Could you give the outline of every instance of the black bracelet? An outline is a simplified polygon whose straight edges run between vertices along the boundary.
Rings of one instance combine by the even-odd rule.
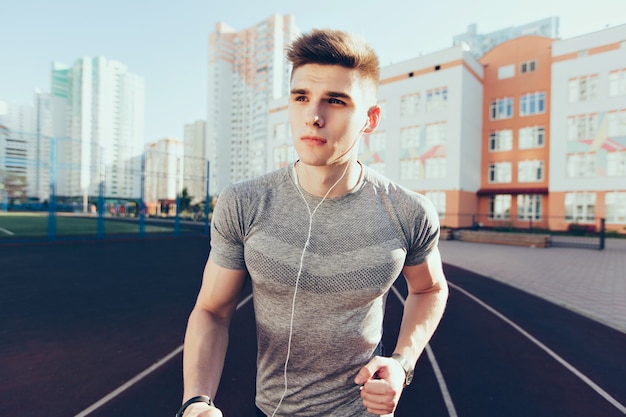
[[[201,396],[196,396],[191,398],[184,403],[176,414],[175,417],[182,417],[184,413],[188,406],[195,403],[202,402],[208,404],[209,406],[213,406],[214,405],[212,400],[209,396],[203,395],[199,395]]]

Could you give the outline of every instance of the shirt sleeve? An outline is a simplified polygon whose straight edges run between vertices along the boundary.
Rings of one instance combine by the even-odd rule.
[[[211,247],[210,256],[213,261],[218,265],[228,269],[246,269],[244,255],[244,238],[245,234],[243,224],[243,210],[241,202],[237,199],[237,195],[235,191],[232,187],[227,187],[220,195],[213,212],[211,223]]]
[[[410,244],[405,261],[406,266],[416,265],[424,262],[426,258],[438,244],[440,232],[440,226],[438,214],[432,202],[425,196],[418,194],[416,198],[415,210],[412,216],[413,228],[411,234]]]

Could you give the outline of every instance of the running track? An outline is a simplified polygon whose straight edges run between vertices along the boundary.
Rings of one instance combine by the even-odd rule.
[[[66,417],[172,416],[180,404],[182,390],[181,367],[181,345],[186,321],[200,283],[201,271],[209,250],[206,238],[183,237],[155,239],[77,242],[0,246],[0,415]],[[404,393],[396,417],[431,416],[609,417],[626,415],[626,358],[626,335],[516,289],[462,269],[444,265],[451,288],[450,303],[438,331],[417,366],[415,380]],[[252,305],[247,287],[231,326],[231,341],[221,386],[216,400],[227,417],[253,416],[255,341]],[[388,297],[385,344],[392,347],[399,323],[405,289],[401,279]]]

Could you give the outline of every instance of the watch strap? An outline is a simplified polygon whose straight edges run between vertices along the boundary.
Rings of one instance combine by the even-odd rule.
[[[213,406],[214,405],[212,400],[209,396],[203,395],[199,395],[201,396],[196,396],[191,398],[184,402],[179,410],[176,414],[175,417],[182,417],[186,409],[192,404],[202,402],[208,404],[209,406]]]

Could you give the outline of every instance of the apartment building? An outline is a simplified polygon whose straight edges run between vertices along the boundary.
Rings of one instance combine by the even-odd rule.
[[[104,183],[104,192],[107,198],[124,199],[135,199],[140,197],[141,173],[141,157],[144,145],[144,79],[129,72],[124,64],[101,57],[83,57],[70,66],[53,62],[51,87],[53,136],[56,140],[56,172],[57,196],[66,202],[81,203],[86,212],[90,197],[99,195],[100,183]]]
[[[50,97],[48,93],[35,90],[34,95],[34,105],[0,102],[0,125],[4,126],[5,135],[0,135],[0,182],[4,182],[8,189],[7,198],[14,204],[29,204],[36,205],[41,204],[49,199],[51,166],[50,159],[52,141],[50,136],[52,131],[51,120]]]
[[[482,101],[482,88],[483,70],[474,58],[460,46],[445,50],[382,68],[379,95],[382,116],[379,128],[371,134],[362,138],[359,154],[360,159],[393,180],[411,189],[424,193],[433,201],[440,215],[442,224],[453,228],[471,224],[471,214],[477,207],[476,193],[480,184],[478,172],[474,169],[480,162],[480,123],[481,107],[474,105]]]
[[[51,136],[53,131],[52,120],[52,101],[50,93],[39,90],[35,90],[34,95],[34,113],[35,119],[34,123],[35,129],[32,146],[32,158],[36,163],[30,165],[29,172],[29,188],[28,195],[42,203],[50,200],[50,185],[53,173],[53,168],[51,165],[51,157],[54,151],[52,147],[54,143]]]
[[[218,23],[209,38],[207,127],[207,157],[211,162],[210,189],[217,194],[228,184],[257,176],[265,172],[268,164],[266,157],[268,104],[271,100],[286,95],[289,81],[289,67],[284,56],[284,50],[298,32],[292,16],[274,15],[252,27],[238,32],[224,23]]]
[[[480,59],[485,74],[483,86],[484,91],[481,150],[481,186],[478,192],[479,206],[477,222],[488,226],[547,227],[549,196],[550,113],[551,51],[552,39],[539,36],[522,36],[494,47]]]
[[[192,123],[185,124],[183,140],[184,147],[183,166],[183,187],[187,189],[188,195],[192,197],[192,204],[205,200],[207,191],[207,185],[208,178],[206,152],[206,122],[203,120],[198,120]]]
[[[34,110],[32,106],[0,102],[0,128],[2,132],[0,136],[0,177],[5,186],[3,194],[8,202],[19,204],[24,203],[29,195],[29,180],[32,175],[28,165],[34,164],[33,156],[34,150],[33,145],[35,141]]]
[[[9,192],[12,191],[10,186],[11,185],[7,184],[8,180],[8,176],[6,172],[6,168],[2,165],[6,164],[6,146],[7,140],[10,136],[10,131],[5,125],[0,122],[0,162],[1,166],[0,171],[0,211],[6,211],[8,207],[9,201]],[[0,110],[2,107],[4,103],[0,102]]]
[[[626,24],[573,38],[557,41],[552,46],[552,74],[551,91],[552,101],[550,119],[551,128],[549,201],[550,227],[560,229],[571,223],[597,225],[598,218],[605,218],[607,229],[626,233]]]
[[[176,200],[183,187],[184,179],[184,144],[182,140],[175,138],[164,138],[156,142],[145,145],[145,152],[144,173],[145,177],[144,188],[144,201],[146,205],[147,214],[152,215],[162,215],[162,210],[166,210],[165,214],[175,214]]]

